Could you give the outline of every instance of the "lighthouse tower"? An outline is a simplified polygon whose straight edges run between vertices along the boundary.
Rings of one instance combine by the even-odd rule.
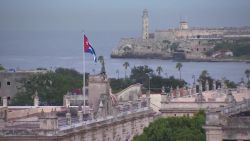
[[[142,26],[143,26],[142,29],[142,38],[144,39],[148,39],[149,35],[148,34],[148,13],[147,9],[145,9],[143,10],[142,23],[143,21]]]

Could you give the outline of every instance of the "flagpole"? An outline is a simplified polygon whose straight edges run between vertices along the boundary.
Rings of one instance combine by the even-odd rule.
[[[83,44],[83,88],[82,92],[83,90],[84,104],[83,102],[84,106],[83,110],[84,110],[83,112],[84,112],[85,115],[85,111],[86,102],[85,104],[86,99],[85,88],[85,51],[84,42]],[[84,32],[82,32],[83,34],[83,41],[84,39]]]

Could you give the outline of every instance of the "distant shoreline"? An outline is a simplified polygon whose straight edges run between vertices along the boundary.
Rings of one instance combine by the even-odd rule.
[[[179,61],[184,62],[241,62],[250,63],[250,60],[246,60],[230,59],[174,59],[170,57],[163,58],[160,56],[156,57],[158,56],[120,56],[112,55],[109,57],[116,59],[152,59],[167,60]]]

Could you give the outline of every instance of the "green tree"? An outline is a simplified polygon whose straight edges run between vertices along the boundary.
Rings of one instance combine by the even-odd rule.
[[[110,85],[112,89],[112,92],[115,93],[119,92],[124,89],[128,87],[133,84],[132,80],[130,79],[121,79],[123,78],[119,79],[111,78],[108,80],[110,81]]]
[[[163,71],[162,67],[160,66],[159,65],[156,69],[156,71],[160,77],[162,71]]]
[[[180,81],[181,79],[181,69],[183,65],[181,64],[183,63],[178,62],[176,65],[177,70],[178,69],[180,77]]]
[[[228,89],[229,88],[236,88],[237,86],[234,82],[229,80],[226,80],[224,81]]]
[[[202,82],[205,82],[206,81],[208,76],[209,76],[209,72],[208,74],[207,70],[203,70],[200,75],[198,80]]]
[[[209,88],[212,88],[213,86],[213,78],[210,77],[208,71],[207,70],[203,70],[199,76],[198,81],[202,83],[203,88],[201,89],[205,90],[206,80],[208,82],[209,86]]]
[[[135,136],[132,141],[153,141],[151,140],[158,141],[205,141],[205,133],[202,127],[205,123],[205,114],[202,110],[192,117],[185,117],[187,116],[181,117],[176,117],[160,118],[151,123],[148,127],[144,128],[143,133],[140,135]]]
[[[246,69],[245,72],[246,77],[247,77],[249,83],[250,72],[250,69]]]
[[[136,66],[131,69],[131,73],[130,78],[132,83],[139,83],[143,84],[144,88],[148,88],[149,86],[149,79],[148,74],[151,74],[150,84],[151,86],[149,87],[153,88],[152,91],[152,92],[159,93],[161,90],[162,86],[166,87],[168,90],[169,92],[170,88],[171,87],[176,88],[176,86],[180,86],[181,87],[186,85],[186,82],[183,80],[176,79],[172,76],[171,76],[168,78],[164,78],[160,76],[157,76],[153,74],[153,70],[147,66]]]
[[[0,71],[2,70],[6,70],[5,69],[0,63]]]
[[[127,78],[127,68],[130,66],[128,62],[124,62],[123,66],[125,69],[125,78]]]
[[[70,69],[58,68],[53,72],[51,71],[47,73],[43,74],[41,73],[33,75],[31,78],[20,80],[22,85],[17,94],[11,101],[12,105],[32,105],[33,101],[32,97],[34,96],[36,90],[38,92],[39,100],[40,98],[41,105],[62,105],[63,103],[63,97],[67,92],[77,88],[82,88],[83,83],[82,78],[82,74],[81,74],[74,70]],[[86,80],[88,77],[88,75],[86,75]]]
[[[144,85],[148,86],[148,74],[153,74],[153,70],[147,66],[146,65],[144,66],[136,66],[131,69],[131,73],[130,78],[132,80],[136,83],[140,83]]]

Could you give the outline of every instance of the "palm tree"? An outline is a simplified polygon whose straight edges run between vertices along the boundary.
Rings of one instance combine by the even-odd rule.
[[[204,83],[209,75],[210,74],[206,71],[208,70],[203,70],[200,75],[199,78],[199,80],[203,81]]]
[[[117,73],[117,77],[119,80],[119,70],[117,68],[116,73]]]
[[[156,71],[160,77],[162,71],[163,71],[162,67],[160,66],[159,65],[156,69]]]
[[[246,69],[245,72],[246,77],[247,77],[249,83],[250,71],[249,69]]]
[[[181,64],[183,63],[178,62],[176,65],[177,70],[178,69],[180,76],[180,81],[181,79],[181,69],[183,65]]]
[[[128,67],[129,67],[129,63],[128,62],[124,62],[123,66],[125,69],[125,78],[127,78],[127,76],[126,72]]]

